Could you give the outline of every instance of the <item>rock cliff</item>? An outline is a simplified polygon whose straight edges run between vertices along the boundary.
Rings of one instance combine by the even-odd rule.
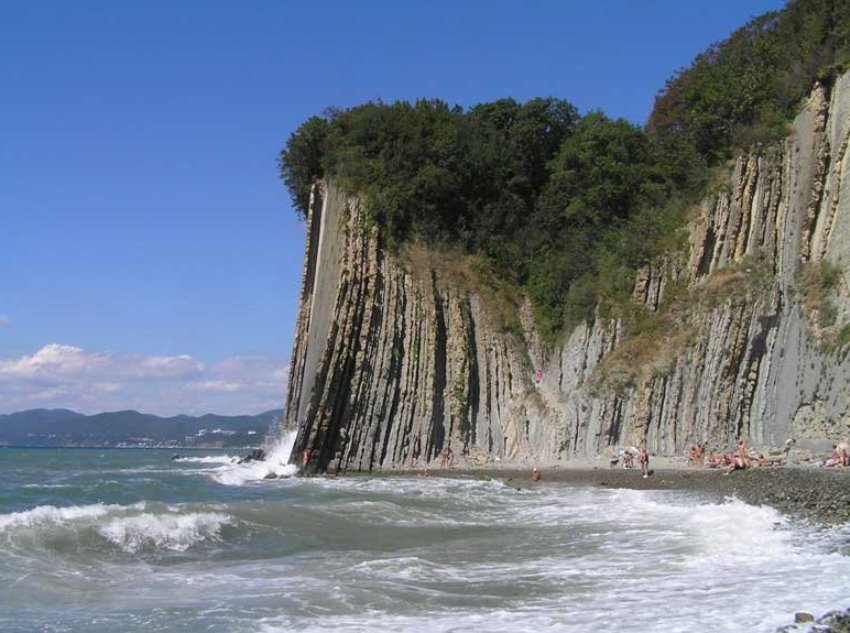
[[[299,429],[292,459],[317,472],[406,468],[434,463],[445,446],[451,448],[458,466],[498,460],[552,462],[602,453],[611,445],[646,443],[655,454],[680,456],[686,446],[699,441],[725,446],[742,436],[754,444],[781,444],[786,437],[824,441],[845,436],[850,405],[850,325],[850,186],[846,186],[850,129],[850,73],[830,87],[816,85],[783,142],[754,150],[729,164],[724,184],[692,210],[687,250],[638,271],[632,296],[645,315],[643,328],[599,314],[592,323],[579,326],[559,346],[544,346],[536,334],[528,305],[516,306],[517,329],[507,332],[484,293],[469,284],[459,283],[429,256],[399,257],[382,250],[377,228],[367,223],[362,199],[346,194],[330,180],[314,186],[308,218],[303,282],[286,406],[285,426]]]

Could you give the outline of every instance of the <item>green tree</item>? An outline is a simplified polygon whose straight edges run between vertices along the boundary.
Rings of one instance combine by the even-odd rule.
[[[326,141],[329,129],[328,123],[325,119],[314,116],[301,125],[290,137],[285,148],[280,154],[279,165],[281,176],[290,192],[295,209],[305,218],[308,211],[310,191],[313,183],[324,175],[323,161],[326,150]]]

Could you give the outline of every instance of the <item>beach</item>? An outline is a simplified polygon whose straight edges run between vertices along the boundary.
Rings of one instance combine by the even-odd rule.
[[[850,469],[822,469],[809,464],[763,468],[755,467],[725,475],[725,470],[688,468],[678,460],[667,458],[656,460],[664,466],[651,469],[651,476],[643,479],[639,468],[624,469],[620,466],[610,467],[605,460],[586,459],[541,468],[542,479],[539,483],[531,480],[531,466],[523,467],[514,466],[495,468],[486,467],[466,469],[428,470],[428,476],[500,480],[515,487],[524,488],[556,483],[639,490],[673,490],[705,493],[719,501],[731,496],[751,505],[768,505],[790,517],[826,524],[838,524],[850,521]],[[426,472],[422,469],[409,472],[422,476]]]

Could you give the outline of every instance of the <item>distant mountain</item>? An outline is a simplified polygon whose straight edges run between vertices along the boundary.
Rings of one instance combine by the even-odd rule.
[[[171,417],[162,417],[129,410],[86,415],[65,409],[34,409],[0,416],[0,446],[30,446],[39,447],[62,446],[107,447],[131,446],[150,447],[156,446],[177,447],[235,447],[258,446],[271,428],[274,421],[282,419],[282,410],[271,410],[257,415],[229,416],[210,414],[199,416],[180,415]]]

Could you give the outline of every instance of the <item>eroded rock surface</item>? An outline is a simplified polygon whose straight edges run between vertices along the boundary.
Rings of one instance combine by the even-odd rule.
[[[604,452],[610,445],[646,443],[656,455],[681,455],[686,446],[701,441],[726,447],[742,436],[750,443],[780,445],[786,437],[825,442],[846,437],[850,397],[850,363],[842,339],[850,330],[850,187],[845,186],[850,118],[850,75],[845,75],[831,88],[816,86],[785,141],[742,156],[729,165],[727,185],[701,202],[689,225],[689,252],[642,268],[635,280],[633,300],[669,320],[661,335],[629,332],[621,320],[599,318],[574,330],[566,341],[553,348],[541,344],[526,304],[516,308],[521,332],[506,332],[483,295],[441,273],[439,266],[397,258],[380,249],[378,231],[365,220],[362,200],[345,194],[331,181],[315,185],[308,223],[302,295],[291,366],[285,426],[299,429],[292,460],[316,471],[374,470],[434,464],[444,447],[451,446],[458,466],[503,462],[552,462]],[[803,272],[827,265],[838,274],[825,299],[807,300]],[[674,286],[680,299],[670,300]]]

